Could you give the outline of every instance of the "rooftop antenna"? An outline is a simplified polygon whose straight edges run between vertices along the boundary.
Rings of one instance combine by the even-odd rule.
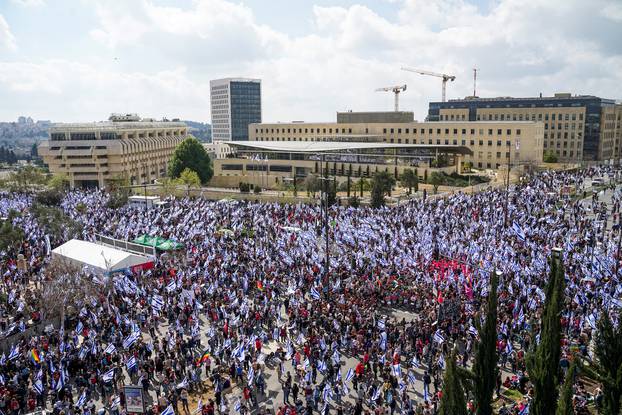
[[[473,68],[473,80],[474,84],[473,88],[473,97],[475,98],[477,96],[476,93],[476,85],[477,73],[478,69],[477,68]]]

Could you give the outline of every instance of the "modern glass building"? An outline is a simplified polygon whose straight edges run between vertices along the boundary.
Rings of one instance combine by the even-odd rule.
[[[227,78],[210,81],[212,126],[212,133],[213,141],[248,141],[248,124],[261,122],[261,81],[257,79],[235,78]]]
[[[562,161],[605,160],[616,158],[618,151],[615,140],[616,135],[615,116],[616,107],[615,100],[586,95],[572,95],[568,93],[560,93],[550,97],[515,98],[511,97],[485,98],[471,97],[443,102],[429,102],[428,121],[536,121],[544,123],[544,152],[554,153]]]

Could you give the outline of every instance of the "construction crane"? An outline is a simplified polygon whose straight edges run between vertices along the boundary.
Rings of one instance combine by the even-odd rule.
[[[400,92],[405,91],[406,91],[407,87],[407,85],[402,85],[400,86],[396,86],[381,88],[376,89],[376,92],[393,92],[395,95],[395,112],[399,111],[399,96]]]
[[[452,75],[442,74],[429,71],[416,69],[407,67],[402,67],[401,70],[417,73],[423,75],[433,76],[442,78],[442,102],[446,102],[446,87],[447,81],[453,82],[456,77]]]

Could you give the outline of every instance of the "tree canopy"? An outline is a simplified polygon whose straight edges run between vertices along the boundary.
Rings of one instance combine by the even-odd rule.
[[[206,151],[203,146],[195,137],[190,136],[185,139],[177,146],[169,164],[168,173],[171,178],[179,178],[182,173],[185,169],[189,169],[197,173],[200,180],[201,184],[206,184],[213,177],[213,170],[211,161]]]

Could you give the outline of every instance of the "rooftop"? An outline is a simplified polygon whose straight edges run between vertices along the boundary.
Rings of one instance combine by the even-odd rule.
[[[472,152],[468,147],[453,145],[434,145],[412,144],[403,144],[379,142],[345,142],[315,141],[311,142],[295,141],[287,142],[261,141],[232,141],[227,145],[244,149],[252,149],[265,151],[284,152],[311,153],[326,153],[353,150],[376,149],[404,149],[441,150],[445,152],[460,154],[472,154]]]
[[[495,97],[483,98],[470,96],[468,97],[457,99],[450,99],[446,102],[432,102],[435,104],[440,104],[472,102],[487,102],[510,101],[562,101],[585,100],[599,100],[615,102],[614,100],[603,98],[592,95],[574,95],[567,93],[560,93],[553,96],[518,97],[505,96],[503,97]]]

